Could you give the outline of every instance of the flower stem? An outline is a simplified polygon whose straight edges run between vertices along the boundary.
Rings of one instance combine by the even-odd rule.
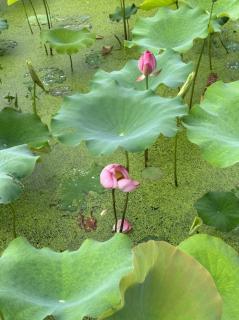
[[[128,40],[127,27],[126,18],[126,14],[125,10],[126,10],[125,4],[125,0],[121,0],[122,2],[121,1],[122,5],[122,12],[123,18],[124,34],[125,40]]]
[[[29,21],[29,18],[27,13],[26,6],[24,0],[21,0],[23,7],[24,11],[28,24],[31,34],[33,34],[33,31],[31,25]]]
[[[126,193],[126,196],[124,208],[122,218],[120,229],[120,233],[124,232],[123,231],[123,229],[125,218],[126,213],[128,205],[129,193]]]
[[[115,228],[114,232],[117,232],[117,221],[118,223],[117,217],[116,204],[115,193],[115,189],[112,189],[112,199],[113,209],[115,221]]]
[[[129,173],[130,166],[129,163],[129,155],[128,151],[125,151],[126,161],[126,168]]]
[[[212,37],[210,33],[209,35],[208,42],[209,40],[208,46],[209,62],[209,67],[211,72],[213,70],[212,61]]]
[[[147,148],[144,152],[144,165],[146,169],[148,167],[149,153],[149,149]],[[149,75],[145,76],[146,90],[150,89],[149,88],[149,76],[147,76]]]
[[[17,237],[16,232],[16,212],[12,204],[9,204],[10,209],[11,208],[13,220],[13,238],[15,239]]]

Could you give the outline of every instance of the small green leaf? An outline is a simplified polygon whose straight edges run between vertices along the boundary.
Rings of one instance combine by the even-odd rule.
[[[41,32],[41,38],[44,43],[49,43],[50,47],[55,49],[58,53],[71,55],[78,52],[80,49],[92,46],[94,43],[96,38],[94,34],[90,32],[87,28],[80,30],[74,30],[63,28],[56,28],[49,30],[45,30]]]
[[[203,224],[203,222],[201,218],[197,216],[194,219],[193,223],[190,228],[189,233],[189,235],[193,235]]]
[[[160,7],[169,6],[175,3],[177,1],[175,0],[143,0],[145,1],[141,4],[140,4],[139,8],[145,10],[149,10],[154,9]]]
[[[221,231],[228,232],[235,228],[239,225],[239,200],[234,193],[230,192],[208,192],[194,204],[199,216],[203,221],[207,225],[212,226]]]
[[[36,162],[39,157],[34,156],[28,149],[26,145],[22,145],[16,147],[0,150],[0,204],[6,204],[10,203],[18,198],[23,189],[20,179],[31,174],[34,169]]]
[[[239,258],[238,253],[234,249],[218,238],[203,234],[201,235],[195,235],[187,239],[180,244],[179,248],[196,259],[200,263],[209,271],[213,278],[220,294],[223,300],[223,314],[221,320],[239,320]]]
[[[119,21],[123,20],[123,12],[121,8],[119,7],[117,7],[115,11],[115,13],[109,15],[109,17],[111,20],[112,21],[121,22]],[[131,16],[136,14],[138,9],[136,5],[134,4],[131,5],[126,7],[125,10],[125,17],[127,20],[131,18]]]

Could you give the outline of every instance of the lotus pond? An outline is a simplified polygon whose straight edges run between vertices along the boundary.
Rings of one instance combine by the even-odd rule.
[[[0,0],[0,278],[0,320],[76,320],[80,319],[163,320],[239,320],[239,42],[239,0],[135,0],[83,0],[79,1],[47,0]]]

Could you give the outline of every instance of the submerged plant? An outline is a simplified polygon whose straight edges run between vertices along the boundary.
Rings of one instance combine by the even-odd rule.
[[[125,167],[119,164],[110,164],[105,167],[102,171],[100,175],[100,182],[104,188],[112,190],[112,197],[114,217],[115,219],[114,231],[117,232],[118,228],[119,221],[117,217],[116,204],[115,194],[115,190],[118,189],[126,193],[126,198],[122,218],[120,221],[120,227],[118,231],[123,232],[126,228],[129,232],[130,228],[125,226],[125,217],[127,209],[129,192],[134,191],[139,186],[139,182],[130,178],[128,171]]]

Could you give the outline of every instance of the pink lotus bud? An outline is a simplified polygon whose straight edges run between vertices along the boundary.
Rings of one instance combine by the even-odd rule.
[[[125,219],[124,222],[123,228],[122,232],[125,233],[127,233],[131,231],[132,230],[132,226],[129,222],[129,221]],[[120,232],[120,230],[122,219],[119,219],[117,222],[117,227],[116,232]],[[112,231],[114,232],[115,230],[115,226],[114,224]]]
[[[149,51],[145,51],[141,57],[140,58],[138,62],[138,66],[139,70],[143,73],[144,76],[148,76],[155,71],[157,64],[156,59],[153,53]]]
[[[103,187],[107,189],[119,189],[124,192],[129,192],[133,191],[139,186],[139,182],[136,181],[131,179],[127,170],[125,167],[119,164],[110,164],[105,167],[102,171],[100,175],[100,182]]]

